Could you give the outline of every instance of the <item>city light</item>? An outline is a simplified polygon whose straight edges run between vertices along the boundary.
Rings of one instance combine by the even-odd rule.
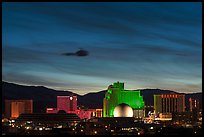
[[[44,129],[40,127],[39,130],[42,131]]]

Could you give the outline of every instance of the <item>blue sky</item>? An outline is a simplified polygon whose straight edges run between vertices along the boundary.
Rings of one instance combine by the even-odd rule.
[[[158,2],[106,3],[96,3],[91,2],[87,3],[76,3],[70,2],[64,3],[60,2],[44,3],[24,3],[10,3],[3,2],[2,13],[2,62],[2,80],[27,85],[41,85],[56,89],[65,90],[70,90],[79,94],[85,94],[89,92],[97,92],[105,89],[112,83],[118,81],[125,82],[125,89],[132,89],[155,88],[174,90],[180,92],[202,92],[202,17],[201,2],[183,2],[179,3],[167,2]],[[72,56],[63,56],[62,53],[69,52],[76,52],[80,48],[87,50],[90,54],[84,57]]]

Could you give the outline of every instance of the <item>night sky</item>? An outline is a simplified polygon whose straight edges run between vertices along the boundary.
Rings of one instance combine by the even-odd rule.
[[[140,2],[130,3],[29,3],[8,3],[4,2],[2,8],[2,41],[2,62],[2,80],[15,83],[27,85],[40,85],[55,89],[66,90],[70,90],[79,94],[84,94],[90,92],[96,92],[107,89],[108,85],[118,81],[125,82],[125,89],[132,89],[155,88],[174,90],[180,92],[202,92],[202,8],[201,10],[202,3],[197,2],[181,3],[155,3],[145,3]],[[67,56],[62,53],[74,53],[81,48],[89,52],[89,56]]]

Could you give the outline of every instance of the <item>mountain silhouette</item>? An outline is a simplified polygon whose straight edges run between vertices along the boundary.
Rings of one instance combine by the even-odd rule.
[[[46,112],[46,108],[49,107],[56,107],[57,101],[56,99],[58,95],[77,95],[78,101],[78,106],[86,108],[103,108],[103,99],[105,95],[106,91],[106,90],[101,91],[93,93],[89,93],[84,95],[79,95],[70,91],[63,91],[51,89],[41,86],[29,86],[19,85],[2,81],[2,112],[4,112],[5,103],[5,99],[32,99],[33,101],[33,109],[34,113],[39,113]],[[177,92],[169,90],[153,89],[141,89],[141,95],[143,96],[145,103],[145,105],[149,105],[153,106],[153,95],[156,94],[177,93]],[[186,96],[185,100],[186,102],[186,106],[188,106],[188,100],[190,97],[195,99],[199,99],[200,101],[200,105],[202,105],[202,93],[192,93],[190,94],[185,94]]]

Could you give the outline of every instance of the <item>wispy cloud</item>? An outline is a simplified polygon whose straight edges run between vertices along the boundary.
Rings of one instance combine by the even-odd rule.
[[[202,66],[201,62],[202,36],[201,28],[202,24],[201,3],[142,3],[117,3],[3,3],[3,20],[2,24],[3,54],[2,58],[3,64],[3,79],[9,80],[15,82],[34,84],[41,84],[63,89],[72,88],[80,90],[80,93],[85,93],[89,91],[104,89],[110,83],[120,80],[129,83],[129,88],[135,87],[134,83],[139,83],[137,86],[141,88],[149,87],[170,89],[173,88],[180,91],[185,91],[185,87],[190,89],[187,91],[198,90],[202,91],[201,82]],[[82,58],[74,56],[64,56],[70,53],[75,54],[81,48],[86,50],[91,54]],[[182,81],[179,85],[175,80]],[[87,90],[83,91],[84,87]]]

